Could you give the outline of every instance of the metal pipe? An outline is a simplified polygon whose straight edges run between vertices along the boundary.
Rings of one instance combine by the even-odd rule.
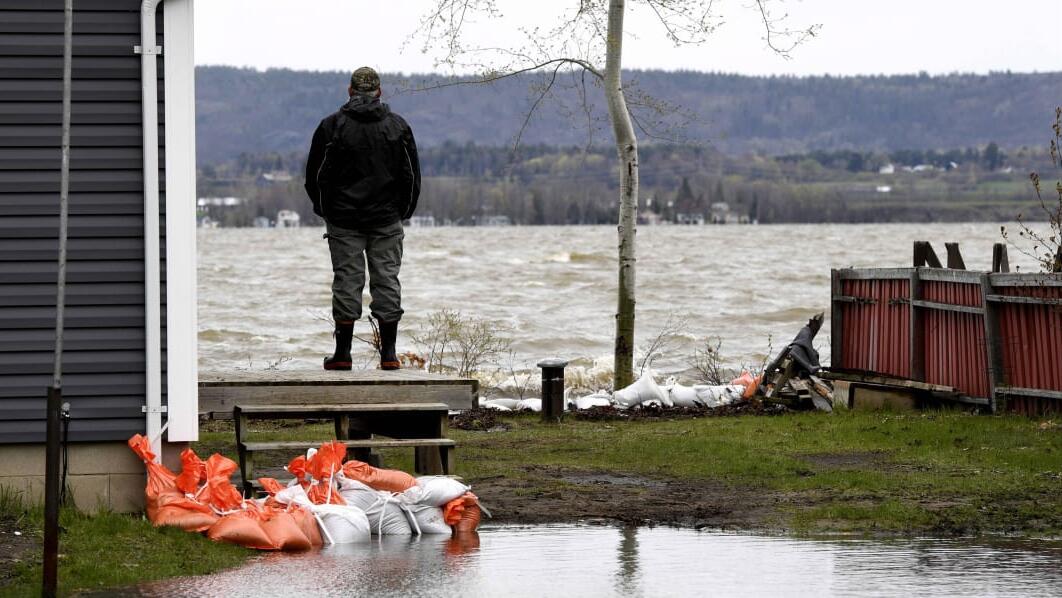
[[[64,0],[64,35],[60,183],[60,215],[58,235],[58,258],[53,385],[48,389],[46,411],[45,510],[42,573],[42,596],[53,597],[57,591],[59,528],[59,504],[61,488],[60,471],[60,412],[62,385],[62,362],[64,329],[67,252],[71,113],[73,0]]]
[[[161,54],[162,48],[156,44],[156,9],[162,0],[143,0],[141,8],[141,44],[134,49],[141,56],[143,174],[144,186],[145,345],[145,368],[146,384],[145,393],[146,432],[157,460],[161,455],[161,362],[160,271],[159,182],[157,56]]]
[[[553,358],[541,361],[537,364],[542,370],[542,418],[544,422],[557,423],[563,418],[564,410],[564,371],[569,362],[565,360]]]

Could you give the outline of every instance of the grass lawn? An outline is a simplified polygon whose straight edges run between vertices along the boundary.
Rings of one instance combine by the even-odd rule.
[[[508,430],[481,432],[450,430],[458,445],[458,470],[502,522],[567,521],[598,517],[630,521],[816,534],[835,532],[870,534],[1012,534],[1041,537],[1062,535],[1062,423],[1015,416],[978,416],[952,411],[931,412],[850,412],[628,421],[580,421],[570,418],[560,425],[542,425],[534,415],[514,415],[501,420]],[[112,587],[175,576],[201,574],[240,564],[253,553],[175,529],[154,529],[144,518],[104,512],[90,515],[64,511],[59,583],[63,593]],[[22,546],[17,562],[0,563],[0,597],[39,594],[41,510],[18,507],[8,494],[0,493],[0,532],[19,531],[39,541]],[[262,424],[257,439],[329,439],[332,424],[278,424]],[[215,450],[234,457],[232,425],[215,421],[204,427],[196,450],[204,457]],[[394,450],[383,452],[388,466],[410,470],[412,455]],[[276,454],[263,457],[262,466],[281,466],[294,455]]]
[[[728,526],[781,529],[805,533],[823,532],[1062,535],[1062,423],[1025,417],[972,415],[957,411],[907,412],[846,412],[638,421],[568,421],[556,426],[543,425],[532,415],[507,417],[508,431],[478,432],[450,430],[457,443],[458,471],[488,503],[501,504],[500,520],[544,519],[526,504],[518,505],[521,516],[509,517],[505,509],[520,500],[538,502],[559,521],[594,515],[595,510],[574,506],[600,498],[627,503],[626,509],[636,515],[645,504],[659,502],[671,491],[704,497],[696,499],[727,511],[704,521]],[[327,439],[332,433],[328,425],[302,425],[264,430],[259,437],[274,439]],[[202,433],[199,450],[232,453],[232,432],[222,423]],[[384,453],[387,466],[410,469],[410,455],[393,451]],[[684,522],[681,503],[670,514],[650,510],[648,518],[664,522]],[[602,474],[627,476],[620,485],[600,482]],[[279,454],[272,460],[279,466],[292,456]],[[614,511],[601,507],[606,518]]]
[[[61,512],[60,524],[64,531],[60,536],[59,591],[62,596],[81,591],[103,589],[176,576],[203,574],[238,565],[255,552],[235,546],[217,544],[197,534],[191,534],[175,528],[155,528],[142,517],[105,512],[83,514],[71,509]],[[25,509],[8,493],[0,493],[0,527],[10,539],[15,531],[35,540],[16,547],[5,543],[3,547],[10,551],[18,549],[17,562],[8,560],[0,570],[0,596],[39,596],[41,585],[41,544],[43,537],[43,509],[39,507]]]

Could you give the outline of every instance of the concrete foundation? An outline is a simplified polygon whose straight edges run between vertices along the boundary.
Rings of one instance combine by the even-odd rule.
[[[850,404],[853,409],[877,409],[910,410],[916,408],[918,404],[917,398],[914,392],[906,389],[897,389],[878,386],[853,385],[849,389]]]
[[[89,512],[105,509],[121,512],[135,512],[144,509],[145,465],[136,457],[125,442],[101,442],[97,443],[72,443],[68,449],[69,461],[67,479],[69,493],[78,509]],[[45,459],[45,448],[43,444],[0,444],[0,486],[20,493],[23,501],[32,503],[43,502]],[[163,443],[163,463],[172,469],[179,471],[179,452],[187,447],[186,443]]]

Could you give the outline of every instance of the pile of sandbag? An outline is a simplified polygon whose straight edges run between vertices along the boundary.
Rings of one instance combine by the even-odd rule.
[[[690,407],[713,408],[733,404],[752,397],[759,386],[760,379],[747,372],[725,385],[703,385],[683,386],[672,376],[663,387],[659,385],[651,371],[646,373],[630,386],[612,393],[602,391],[586,396],[567,399],[568,410],[582,410],[598,407],[612,407],[625,410],[637,407]],[[522,410],[541,411],[541,399],[492,399],[481,401],[481,407],[503,411],[518,411]]]
[[[418,535],[476,531],[483,509],[469,487],[447,476],[414,477],[404,472],[379,468],[354,460],[345,461],[346,445],[330,441],[291,460],[286,468],[295,478],[286,486],[271,477],[258,479],[268,496],[262,499],[245,499],[229,480],[238,466],[230,459],[216,453],[204,462],[190,448],[181,453],[182,470],[179,476],[155,461],[148,439],[137,434],[127,443],[147,466],[148,480],[145,492],[147,518],[156,526],[175,526],[191,532],[202,532],[213,540],[264,550],[303,550],[324,545],[363,542],[375,535]]]

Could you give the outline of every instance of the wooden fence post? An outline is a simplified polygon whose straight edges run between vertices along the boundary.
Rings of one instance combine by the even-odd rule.
[[[997,243],[993,245],[992,268],[992,272],[997,273],[1010,272],[1007,246],[1002,243]]]
[[[909,293],[909,376],[912,380],[925,381],[924,347],[924,327],[922,321],[922,312],[916,304],[921,298],[921,281],[919,271],[917,267],[910,272]],[[932,253],[931,246],[928,251]]]
[[[945,243],[947,258],[947,268],[951,269],[966,270],[966,267],[959,247],[959,243],[953,242]]]
[[[830,336],[831,356],[831,367],[836,368],[842,367],[843,357],[843,304],[839,299],[843,294],[843,286],[840,271],[836,269],[831,269],[831,331]]]
[[[980,276],[981,297],[983,308],[984,333],[990,388],[990,405],[993,413],[999,413],[1005,410],[1005,397],[997,396],[997,388],[1005,383],[1002,359],[1002,350],[999,324],[995,306],[989,300],[989,296],[994,294],[990,274],[986,273]],[[1002,259],[1006,260],[1005,246]]]
[[[913,267],[917,268],[922,267],[942,268],[941,262],[934,251],[930,242],[926,241],[915,241],[913,248]]]

